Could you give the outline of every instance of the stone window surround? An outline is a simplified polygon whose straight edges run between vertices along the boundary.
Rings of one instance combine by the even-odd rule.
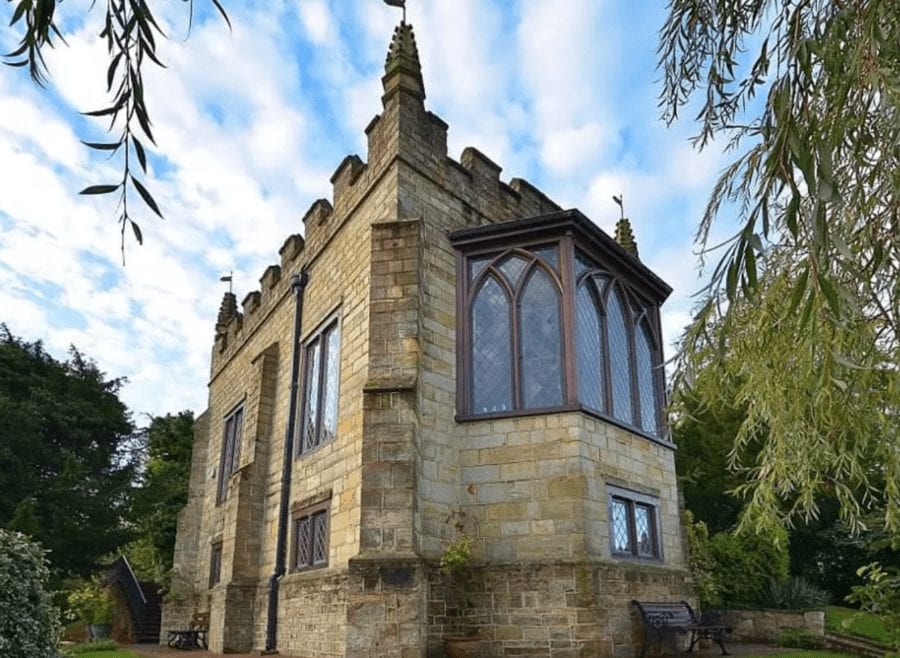
[[[289,572],[294,573],[307,572],[313,570],[327,568],[329,564],[330,536],[330,519],[332,492],[331,489],[294,503],[291,509],[291,544],[289,566]],[[325,522],[324,561],[312,563],[312,545],[315,541],[315,535],[310,537],[310,562],[298,564],[299,539],[299,522],[305,519],[313,520],[316,516],[324,513]],[[312,526],[310,532],[315,532]]]
[[[223,435],[218,472],[216,506],[220,505],[227,499],[228,487],[228,482],[231,476],[239,470],[240,455],[244,423],[244,407],[245,399],[242,398],[224,417],[223,424]],[[238,425],[237,429],[233,428],[236,423]]]
[[[464,422],[541,414],[580,411],[642,436],[665,447],[672,448],[664,422],[659,435],[651,434],[632,424],[582,404],[579,400],[577,378],[577,346],[575,338],[576,308],[575,252],[580,251],[597,263],[649,309],[648,320],[655,346],[661,346],[661,329],[658,308],[672,289],[639,261],[629,254],[576,209],[553,214],[456,231],[448,236],[457,253],[457,422]],[[474,297],[469,289],[469,259],[515,249],[526,249],[558,244],[560,273],[563,281],[561,324],[563,349],[563,402],[561,406],[538,409],[517,409],[477,414],[471,412],[471,366],[469,362],[472,346],[470,304]],[[657,397],[661,407],[665,407],[664,373],[655,379]],[[632,388],[632,408],[638,408],[638,393],[636,383]],[[656,348],[654,358],[657,365],[662,363],[662,351]]]
[[[221,581],[221,572],[223,552],[223,542],[221,538],[212,541],[210,551],[209,587],[210,589]]]
[[[606,482],[610,556],[617,560],[631,560],[646,563],[664,563],[660,507],[660,502],[658,497],[616,485]],[[631,551],[626,553],[617,551],[614,544],[614,533],[612,525],[612,510],[614,500],[628,502],[628,524],[632,547]],[[654,556],[638,555],[636,539],[634,508],[636,504],[651,509],[651,540],[656,552]]]
[[[304,457],[315,452],[334,438],[320,438],[314,446],[306,448],[305,425],[308,399],[306,393],[306,384],[308,375],[310,344],[316,341],[320,341],[329,333],[336,333],[338,338],[337,353],[338,358],[336,382],[337,386],[335,406],[336,420],[338,415],[340,402],[342,318],[339,307],[328,313],[322,321],[301,340],[302,360],[297,392],[300,397],[298,408],[298,419],[294,452],[297,459]],[[324,403],[321,398],[323,394],[323,383],[328,374],[321,366],[322,360],[320,355],[319,375],[317,386],[319,426],[324,421],[323,414]],[[324,342],[320,342],[316,349],[320,349],[320,353],[324,353]]]

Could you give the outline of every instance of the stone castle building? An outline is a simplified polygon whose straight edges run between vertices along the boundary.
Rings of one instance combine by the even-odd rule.
[[[304,235],[291,235],[240,308],[231,292],[222,301],[212,357],[208,409],[197,421],[188,504],[179,519],[175,564],[181,580],[164,612],[163,631],[186,627],[193,612],[210,612],[209,646],[213,652],[272,650],[291,656],[405,657],[442,655],[441,640],[464,624],[478,626],[484,655],[633,656],[639,624],[629,600],[691,597],[671,443],[664,425],[664,390],[659,308],[671,289],[640,262],[627,220],[619,222],[614,240],[576,210],[564,210],[525,180],[500,181],[501,168],[474,148],[465,148],[458,163],[447,155],[447,124],[424,107],[425,89],[412,27],[399,24],[385,61],[383,112],[367,125],[368,157],[347,156],[333,173],[331,200],[317,199],[303,218]],[[470,576],[463,604],[439,564],[442,553],[462,537],[471,539]]]

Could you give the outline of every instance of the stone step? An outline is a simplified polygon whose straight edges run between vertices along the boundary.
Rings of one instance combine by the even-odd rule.
[[[829,632],[826,632],[824,640],[826,648],[844,651],[859,655],[866,656],[870,658],[881,658],[891,650],[888,647],[862,638]]]

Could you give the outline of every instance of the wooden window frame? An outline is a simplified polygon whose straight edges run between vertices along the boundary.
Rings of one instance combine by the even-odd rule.
[[[329,563],[331,524],[331,511],[330,498],[318,503],[297,509],[291,514],[292,540],[290,558],[290,571],[295,572],[304,572],[312,570],[326,568]],[[324,517],[324,559],[315,562],[314,551],[316,536],[316,530],[315,519]],[[302,521],[308,521],[310,525],[309,546],[309,560],[301,564],[299,560],[300,556],[300,529]]]
[[[560,214],[459,231],[449,236],[457,251],[457,421],[461,422],[580,410],[671,448],[664,411],[666,402],[659,306],[671,290],[641,263],[629,255],[577,211],[566,211]],[[491,263],[497,263],[509,253],[525,252],[530,259],[535,257],[531,250],[551,245],[558,247],[561,316],[563,403],[556,407],[527,409],[518,405],[521,386],[517,325],[511,326],[513,356],[512,360],[513,410],[477,413],[473,410],[472,305],[491,266],[484,266],[470,282],[470,261],[493,255]],[[582,404],[579,398],[576,333],[577,285],[583,276],[592,276],[601,273],[610,280],[604,292],[603,307],[609,290],[615,285],[620,292],[628,337],[628,361],[630,369],[631,419],[616,418],[610,411],[612,391],[607,326],[602,328],[605,359],[603,369],[605,409],[599,410]],[[640,320],[645,316],[651,335],[651,358],[654,368],[653,381],[657,428],[642,429],[641,405],[635,343]],[[592,269],[576,278],[575,252],[583,254],[592,264]],[[518,318],[519,308],[512,308],[510,315]],[[508,292],[511,305],[518,300]]]
[[[472,404],[472,393],[474,386],[474,370],[471,366],[472,326],[473,319],[472,306],[485,281],[492,277],[503,290],[509,303],[509,328],[511,340],[511,409],[500,412],[485,412],[476,415],[481,417],[498,413],[503,414],[540,413],[559,407],[528,408],[524,406],[523,343],[521,334],[522,298],[535,270],[539,269],[549,276],[556,288],[560,321],[560,368],[561,398],[564,404],[571,397],[568,390],[564,334],[565,290],[562,276],[533,251],[546,246],[556,247],[561,262],[561,248],[558,242],[550,241],[498,250],[492,259],[472,281],[467,283],[467,296],[465,304],[467,322],[466,333],[469,346],[466,374],[468,406]],[[499,270],[499,266],[508,256],[518,256],[529,261],[518,277],[518,281],[511,285],[506,275]],[[464,277],[468,278],[468,262],[474,256],[468,256]],[[476,254],[475,258],[486,254]]]
[[[662,536],[660,524],[659,498],[607,484],[607,499],[609,538],[610,553],[613,558],[657,562],[663,562]],[[630,546],[628,551],[620,551],[616,548],[613,524],[613,506],[616,502],[625,504],[627,528]],[[636,510],[637,506],[649,510],[650,516],[650,541],[655,553],[651,555],[641,554],[639,545],[640,540],[637,536]]]
[[[216,504],[220,505],[227,499],[228,489],[228,483],[232,475],[239,470],[241,447],[244,424],[244,405],[243,401],[231,409],[231,411],[223,418],[223,437],[219,464],[217,488]]]
[[[338,332],[338,347],[337,352],[338,364],[336,401],[338,417],[340,407],[342,322],[339,314],[333,313],[302,341],[302,362],[300,386],[297,393],[300,397],[298,426],[296,434],[295,457],[299,458],[314,452],[332,439],[323,437],[324,401],[327,359],[326,338],[331,332]],[[308,370],[311,364],[310,355],[314,349],[319,351],[319,377],[315,383],[317,400],[317,436],[312,447],[306,447],[306,419],[308,411],[308,398],[307,394]]]

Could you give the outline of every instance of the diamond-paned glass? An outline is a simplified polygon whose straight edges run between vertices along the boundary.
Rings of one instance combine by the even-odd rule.
[[[319,398],[320,358],[321,358],[318,338],[306,348],[306,375],[304,383],[305,398],[303,428],[303,444],[304,450],[312,449],[318,444]]]
[[[524,408],[542,408],[562,405],[562,351],[559,291],[551,277],[543,268],[535,267],[528,279],[520,300],[520,326],[522,361],[522,404]]]
[[[472,413],[487,413],[512,410],[512,348],[510,318],[510,303],[504,290],[494,276],[489,276],[484,281],[472,305]]]
[[[604,385],[602,339],[599,310],[587,282],[578,287],[576,302],[576,332],[579,398],[583,405],[599,411],[604,411]]]
[[[300,567],[304,567],[311,564],[312,547],[311,539],[312,531],[310,516],[300,518],[296,520],[296,555],[295,566]]]
[[[511,287],[515,288],[519,278],[529,263],[529,261],[519,255],[511,254],[503,259],[500,263],[498,268],[507,279]]]
[[[558,273],[559,269],[559,263],[558,248],[554,245],[550,245],[537,248],[532,250],[533,253],[543,259],[546,263],[550,265],[554,271]]]
[[[635,333],[635,344],[636,372],[640,405],[641,427],[646,431],[654,435],[658,433],[659,417],[659,410],[658,387],[656,383],[657,372],[653,357],[653,345],[649,328],[645,319],[639,324]]]
[[[635,534],[637,542],[637,552],[639,556],[646,557],[656,557],[657,553],[653,523],[653,511],[650,507],[640,504],[635,504],[634,507]]]
[[[474,281],[478,276],[488,265],[494,257],[494,255],[489,255],[469,259],[469,282]]]
[[[632,402],[631,379],[631,372],[629,354],[629,339],[623,306],[618,290],[614,285],[610,290],[607,299],[607,325],[613,408],[611,413],[613,417],[629,424],[634,424]]]
[[[613,550],[617,553],[632,553],[631,538],[629,531],[628,514],[628,502],[618,499],[613,499],[611,503],[610,514],[611,512],[610,524],[613,543]]]
[[[313,533],[313,537],[312,564],[324,564],[327,560],[327,511],[322,511],[312,515]]]
[[[322,433],[320,441],[327,441],[336,435],[338,412],[339,372],[340,361],[339,350],[339,329],[336,324],[324,337],[325,361],[324,367],[323,400]]]

